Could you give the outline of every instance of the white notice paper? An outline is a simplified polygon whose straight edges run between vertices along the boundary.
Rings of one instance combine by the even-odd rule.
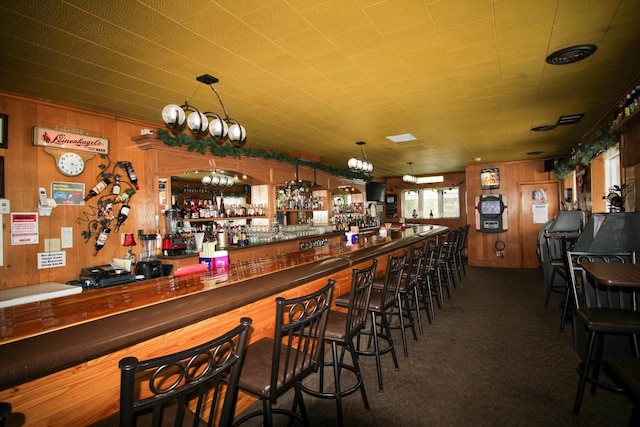
[[[534,204],[532,205],[533,211],[533,223],[544,223],[548,222],[548,204]]]

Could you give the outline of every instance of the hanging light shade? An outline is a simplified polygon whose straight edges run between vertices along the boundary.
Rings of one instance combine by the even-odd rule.
[[[368,162],[366,157],[363,146],[367,143],[360,141],[355,143],[361,147],[362,158],[353,157],[348,160],[347,164],[350,170],[356,172],[360,172],[369,174],[372,173],[374,168],[372,163]]]
[[[195,107],[186,102],[180,106],[173,104],[169,104],[164,107],[162,111],[162,119],[166,126],[174,132],[179,132],[184,128],[185,120],[187,126],[193,135],[197,138],[202,138],[210,134],[219,145],[224,145],[228,139],[236,147],[240,147],[245,144],[247,135],[245,128],[237,121],[230,118],[226,109],[213,84],[218,82],[218,79],[210,75],[206,74],[197,77],[196,80],[209,86],[215,94],[224,112],[224,118],[215,113],[207,111],[201,112]],[[192,111],[187,118],[185,111]]]
[[[202,177],[201,182],[203,185],[207,185],[211,184],[212,180],[212,177],[209,175],[205,175],[207,176]]]
[[[173,130],[179,129],[184,125],[186,116],[183,108],[175,104],[168,104],[163,108],[162,113],[162,118],[167,127]]]
[[[245,128],[236,121],[232,119],[227,120],[233,124],[230,124],[228,133],[229,139],[234,146],[239,147],[245,145],[246,136],[246,132]]]

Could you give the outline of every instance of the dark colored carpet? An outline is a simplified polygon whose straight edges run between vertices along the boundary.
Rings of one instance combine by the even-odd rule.
[[[545,292],[535,270],[479,268],[467,267],[467,275],[455,290],[453,297],[437,312],[433,323],[429,325],[424,314],[425,332],[417,341],[409,339],[409,358],[403,357],[399,330],[393,333],[401,370],[394,369],[390,353],[383,356],[384,392],[378,391],[375,362],[371,356],[360,359],[371,410],[365,410],[359,392],[343,400],[345,426],[627,426],[632,407],[625,396],[600,390],[595,397],[586,393],[580,416],[576,417],[571,413],[578,380],[576,368],[580,358],[573,349],[572,327],[569,323],[563,333],[559,332],[561,310],[556,300],[544,307]],[[337,426],[335,402],[304,396],[312,426]],[[293,394],[291,390],[279,400],[277,407],[289,407]],[[315,376],[306,382],[317,381]],[[287,425],[279,420],[276,425]]]

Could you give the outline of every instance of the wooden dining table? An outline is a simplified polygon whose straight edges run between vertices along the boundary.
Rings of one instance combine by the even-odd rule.
[[[631,287],[640,288],[640,264],[632,263],[614,263],[592,262],[584,262],[580,264],[583,269],[601,285],[606,286]]]

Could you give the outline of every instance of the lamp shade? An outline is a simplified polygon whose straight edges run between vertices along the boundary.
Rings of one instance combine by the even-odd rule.
[[[134,238],[134,234],[132,233],[125,233],[124,238],[123,246],[127,247],[136,246],[137,244]]]
[[[187,119],[187,124],[190,130],[195,134],[200,134],[208,130],[208,120],[204,114],[196,111],[190,113]]]
[[[179,127],[184,124],[185,120],[185,113],[183,109],[179,106],[175,104],[168,104],[163,108],[162,113],[162,118],[165,124],[170,128],[175,129]]]

